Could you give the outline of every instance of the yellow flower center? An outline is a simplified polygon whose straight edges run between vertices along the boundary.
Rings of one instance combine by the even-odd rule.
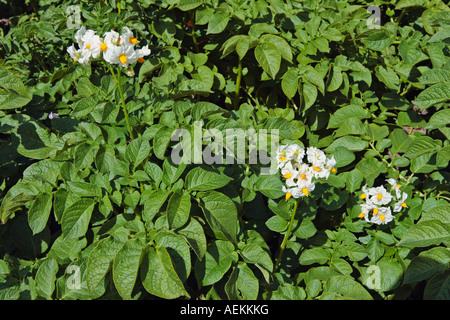
[[[145,62],[144,61],[144,59],[145,58],[142,57],[138,58],[138,62],[141,63]]]
[[[74,57],[73,60],[74,62],[78,62],[77,61]]]
[[[383,196],[380,192],[377,196],[377,200],[381,200],[383,197]]]
[[[321,170],[321,168],[316,166],[313,166],[313,169],[317,172]]]
[[[283,177],[287,179],[291,178],[292,177],[292,173],[291,172],[287,172],[289,173],[286,173]]]
[[[300,176],[302,180],[306,180],[307,179],[306,174],[301,174],[301,176]]]
[[[306,187],[302,189],[302,191],[305,195],[306,196],[310,195],[309,194],[309,191]]]
[[[333,167],[330,171],[334,173],[338,171]]]
[[[408,207],[407,206],[405,202],[400,205],[404,208]]]
[[[360,198],[363,199],[365,199],[367,197],[365,193],[364,193],[362,194],[361,194]]]
[[[397,187],[400,188],[402,186],[399,184],[397,184]]]
[[[282,161],[286,161],[286,158],[284,157],[280,157],[279,160]]]
[[[102,51],[106,51],[107,50],[107,46],[106,43],[102,43],[100,47],[101,52]]]
[[[130,37],[129,40],[130,43],[133,44],[137,44],[138,41],[137,38],[133,37]]]
[[[87,46],[86,44],[86,49],[90,49],[91,47],[91,45],[89,43]]]
[[[358,217],[361,218],[363,218],[365,216],[364,213],[360,213]]]
[[[121,54],[119,57],[119,59],[122,64],[125,64],[127,61],[127,56],[125,54]]]
[[[380,216],[379,216],[382,221],[384,222],[385,220],[385,216],[381,214]]]
[[[285,197],[287,201],[292,195],[292,194],[288,192],[288,194],[287,192]]]
[[[373,209],[373,214],[376,215],[378,214],[379,210],[376,208]]]

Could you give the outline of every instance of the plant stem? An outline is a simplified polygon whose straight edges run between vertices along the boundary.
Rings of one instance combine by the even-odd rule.
[[[242,75],[242,61],[239,57],[238,65],[238,69],[236,81],[236,85],[235,94],[236,98],[238,98],[240,93],[240,87]]]
[[[279,265],[281,261],[282,256],[291,232],[297,209],[299,203],[299,199],[297,199],[294,205],[294,207],[291,215],[291,219],[287,230],[281,245],[279,253],[277,258],[275,264],[273,272],[274,273],[276,272]]]
[[[195,33],[195,17],[193,13],[191,11],[190,16],[190,20],[192,25],[191,28],[192,28],[191,32],[191,36],[194,44],[194,48],[197,53],[199,52],[197,39]]]
[[[134,138],[133,132],[130,124],[124,96],[120,82],[120,70],[118,70],[117,78],[112,68],[107,63],[107,66],[114,78],[117,84],[121,98],[122,106],[126,122],[128,131],[131,139],[133,140]]]

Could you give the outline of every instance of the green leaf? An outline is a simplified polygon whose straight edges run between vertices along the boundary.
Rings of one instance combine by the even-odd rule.
[[[183,296],[190,297],[188,293],[185,289],[182,282],[178,276],[174,268],[170,255],[164,247],[157,246],[156,249],[152,247],[148,248],[146,257],[142,263],[140,273],[143,286],[148,292],[158,297],[165,299],[175,299]]]
[[[446,126],[450,123],[450,109],[442,109],[444,110],[440,110],[433,114],[429,120],[427,126],[426,124],[426,129],[439,129]]]
[[[170,229],[175,229],[180,227],[184,225],[188,221],[191,207],[191,197],[188,191],[180,191],[176,190],[170,198],[167,207],[167,219]]]
[[[329,278],[324,286],[324,291],[329,293],[333,293],[337,294],[340,299],[349,300],[373,300],[372,297],[362,285],[351,278],[346,276],[337,275]]]
[[[353,193],[354,192],[359,189],[364,178],[363,174],[357,169],[354,169],[346,174],[345,178],[346,182],[346,187],[348,191]]]
[[[271,34],[264,34],[259,39],[261,43],[268,42],[275,45],[280,53],[282,58],[292,63],[292,52],[291,48],[289,44],[286,40],[279,36]]]
[[[143,220],[146,222],[152,220],[166,201],[170,193],[171,192],[167,190],[158,189],[154,190],[147,190],[143,193],[141,197],[141,201],[144,205],[144,209],[142,215]]]
[[[332,92],[340,88],[341,85],[343,81],[342,71],[340,67],[338,66],[333,66],[331,78],[330,78],[327,86],[327,90],[328,92]]]
[[[391,141],[392,145],[390,149],[392,154],[395,155],[398,153],[405,153],[408,149],[410,145],[413,141],[403,129],[394,129],[391,133],[389,137]]]
[[[113,261],[118,251],[127,240],[127,233],[122,230],[119,230],[110,236],[99,241],[89,254],[88,262],[87,263],[86,276],[87,286],[90,291],[93,291],[104,278],[109,271]]]
[[[383,50],[392,44],[395,40],[390,34],[388,30],[384,29],[372,33],[369,37],[368,37],[362,40],[363,43],[369,48],[376,51],[381,51]]]
[[[139,137],[130,142],[126,149],[126,156],[130,162],[135,164],[134,165],[133,170],[137,170],[135,169],[149,156],[151,148],[150,145],[149,141],[143,138],[143,137]]]
[[[427,88],[419,93],[415,100],[412,102],[420,108],[418,109],[425,109],[430,107],[436,104],[444,102],[450,100],[450,83],[437,83]]]
[[[163,160],[166,158],[165,153],[169,145],[174,130],[172,128],[166,127],[162,127],[157,133],[154,138],[153,145],[153,151],[155,155],[158,159]]]
[[[331,254],[330,253],[327,249],[319,248],[311,248],[313,249],[308,249],[302,252],[302,253],[299,259],[300,264],[305,265],[310,265],[316,263],[320,264],[324,264],[331,258]]]
[[[197,261],[194,269],[197,282],[203,286],[211,285],[222,279],[231,266],[232,262],[236,262],[238,259],[238,255],[233,245],[229,242],[220,240],[216,240],[208,245],[207,251],[202,261]]]
[[[171,258],[173,266],[178,276],[183,283],[187,280],[190,274],[191,270],[191,255],[190,251],[189,246],[185,241],[182,236],[173,233],[168,231],[159,231],[156,235],[154,239],[157,245],[166,249]]]
[[[324,151],[327,152],[333,152],[335,148],[340,147],[344,147],[348,149],[350,151],[360,151],[366,149],[368,146],[368,142],[358,137],[352,136],[342,136],[344,137],[340,137],[332,142]]]
[[[44,229],[47,224],[48,219],[52,208],[52,193],[45,192],[38,194],[31,207],[28,213],[28,222],[33,233],[36,234],[40,232]]]
[[[375,179],[381,174],[387,172],[387,170],[385,166],[375,158],[370,158],[368,159],[364,159],[359,162],[356,167],[364,176],[368,185],[372,184]]]
[[[83,198],[78,200],[73,203],[64,211],[61,222],[63,235],[68,238],[75,238],[80,237],[85,235],[87,231],[95,204],[95,200],[90,198]]]
[[[225,286],[225,291],[227,295],[230,300],[256,300],[258,296],[259,288],[259,284],[258,280],[255,276],[250,268],[244,262],[239,262],[237,266],[233,270]]]
[[[227,13],[221,12],[218,12],[214,13],[210,20],[209,20],[206,34],[217,34],[222,32],[227,26],[230,19],[230,17]]]
[[[260,269],[268,283],[270,282],[270,276],[273,270],[273,263],[270,255],[268,250],[264,248],[258,243],[254,242],[250,242],[243,247],[241,251],[241,254],[245,262],[254,264]]]
[[[2,223],[6,223],[9,219],[11,215],[19,209],[35,199],[39,191],[34,184],[24,184],[23,182],[19,182],[8,190],[2,201],[0,208],[0,215]]]
[[[191,217],[188,224],[183,227],[182,229],[178,229],[177,232],[180,236],[182,236],[197,256],[199,260],[202,260],[206,252],[207,248],[207,242],[205,234],[202,226],[195,218]]]
[[[375,69],[375,73],[377,77],[381,82],[385,84],[387,88],[394,90],[398,90],[400,85],[400,79],[394,70],[393,70],[389,67],[386,68],[380,65],[378,65]]]
[[[17,136],[20,140],[20,143],[17,148],[17,152],[23,156],[35,159],[42,159],[46,158],[56,149],[57,139],[55,135],[48,130],[45,126],[38,122],[34,121],[30,121],[25,123],[20,124],[16,130]]]
[[[145,241],[137,235],[133,238],[124,243],[115,256],[113,260],[113,280],[116,288],[120,296],[124,299],[131,299],[131,295],[136,281],[145,246]]]
[[[428,250],[422,252],[417,256],[412,259],[405,272],[403,284],[407,284],[416,282],[428,279],[437,273],[444,272],[447,268],[448,264],[450,261],[450,253],[448,249],[443,247],[435,247]]]
[[[207,221],[211,228],[217,235],[234,243],[238,242],[237,241],[238,222],[236,206],[232,200],[222,193],[215,191],[210,191],[199,194],[198,195],[201,201],[201,206]]]
[[[217,189],[226,186],[232,179],[226,175],[215,172],[213,170],[206,167],[196,167],[187,173],[185,180],[185,185],[187,190],[196,191],[207,191]]]
[[[279,50],[278,50],[277,46],[269,42],[261,42],[255,49],[255,57],[259,64],[263,69],[267,73],[268,73],[271,78],[274,79],[278,72],[280,68],[281,60],[282,57]]]
[[[423,84],[430,85],[432,85],[437,83],[448,82],[450,78],[450,71],[448,71],[444,69],[429,69],[417,79]]]
[[[260,175],[256,181],[255,186],[255,190],[260,192],[264,195],[271,199],[277,199],[285,195],[285,194],[282,189],[283,185],[284,186],[279,176],[273,175]]]
[[[286,230],[288,225],[288,221],[277,215],[274,215],[265,222],[266,226],[272,231],[280,233]]]
[[[36,273],[35,284],[36,288],[36,292],[41,296],[48,299],[51,299],[53,293],[55,288],[56,276],[58,269],[58,264],[56,260],[52,258],[48,259],[45,259],[39,267]]]
[[[437,274],[429,280],[425,288],[424,293],[423,300],[450,300],[450,271],[446,270],[445,272]]]
[[[204,1],[202,0],[180,0],[177,5],[177,9],[178,8],[183,11],[188,11],[196,8],[203,4]]]
[[[20,108],[28,104],[31,100],[33,96],[32,90],[23,84],[22,80],[11,71],[3,67],[0,67],[0,110],[4,110]]]
[[[420,136],[422,137],[418,137],[412,141],[405,153],[404,156],[409,157],[407,158],[413,159],[427,153],[430,153],[436,150],[438,147],[432,138],[431,138],[427,136]]]
[[[416,224],[410,227],[403,235],[400,241],[397,245],[401,246],[410,247],[426,247],[432,245],[437,245],[445,241],[450,241],[450,223],[443,223],[438,220],[427,220],[425,221],[420,221]]]
[[[281,85],[283,92],[286,96],[288,99],[292,99],[294,97],[298,90],[298,83],[299,77],[298,70],[294,68],[291,68],[283,75]]]
[[[74,160],[75,170],[79,171],[77,170],[83,169],[90,166],[94,161],[96,155],[99,149],[99,145],[97,144],[83,143],[79,145],[78,145],[75,150]]]
[[[338,128],[342,126],[348,119],[353,117],[359,119],[366,119],[371,117],[371,113],[366,109],[360,106],[354,105],[348,105],[337,110],[330,118],[327,128]]]
[[[305,109],[307,109],[311,107],[317,99],[318,93],[317,87],[309,82],[304,82],[301,87],[302,96],[305,104]]]

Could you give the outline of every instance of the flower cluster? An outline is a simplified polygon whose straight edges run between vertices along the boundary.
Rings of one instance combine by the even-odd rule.
[[[335,166],[336,162],[334,156],[328,159],[322,150],[314,147],[308,147],[306,150],[295,143],[291,145],[280,145],[277,151],[277,163],[282,175],[285,180],[286,186],[283,186],[283,190],[286,194],[286,199],[292,197],[297,198],[310,195],[308,194],[315,189],[315,183],[316,179],[328,179],[330,172],[336,172]],[[304,161],[305,155],[306,157],[306,161]]]
[[[360,205],[361,209],[360,218],[365,218],[366,221],[377,224],[386,224],[394,219],[392,212],[396,213],[407,207],[405,202],[408,196],[407,193],[400,191],[401,185],[397,183],[394,179],[388,179],[386,180],[390,186],[388,190],[383,186],[368,188],[366,184],[362,189],[363,192],[360,197],[366,201]]]
[[[85,65],[89,65],[91,60],[102,56],[105,61],[111,64],[117,64],[125,68],[138,61],[141,63],[144,61],[144,57],[150,54],[151,50],[146,45],[140,49],[135,49],[135,45],[139,42],[138,39],[133,36],[133,32],[127,27],[123,27],[122,35],[113,30],[104,34],[103,38],[96,34],[96,31],[82,27],[76,32],[75,37],[78,46],[78,50],[73,43],[67,50],[67,51],[74,61]]]

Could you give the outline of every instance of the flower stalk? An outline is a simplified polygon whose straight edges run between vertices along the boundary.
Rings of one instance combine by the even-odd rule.
[[[134,138],[133,132],[130,123],[128,113],[123,92],[120,82],[120,68],[118,71],[117,78],[116,76],[113,69],[112,68],[109,64],[106,64],[108,68],[113,76],[116,83],[118,87],[119,93],[121,97],[122,108],[124,113],[125,119],[130,138],[133,140]]]
[[[281,243],[279,252],[274,266],[273,272],[274,274],[277,270],[282,258],[286,245],[291,233],[293,224],[300,199],[296,199],[295,202],[288,228],[284,236],[282,243]]]

